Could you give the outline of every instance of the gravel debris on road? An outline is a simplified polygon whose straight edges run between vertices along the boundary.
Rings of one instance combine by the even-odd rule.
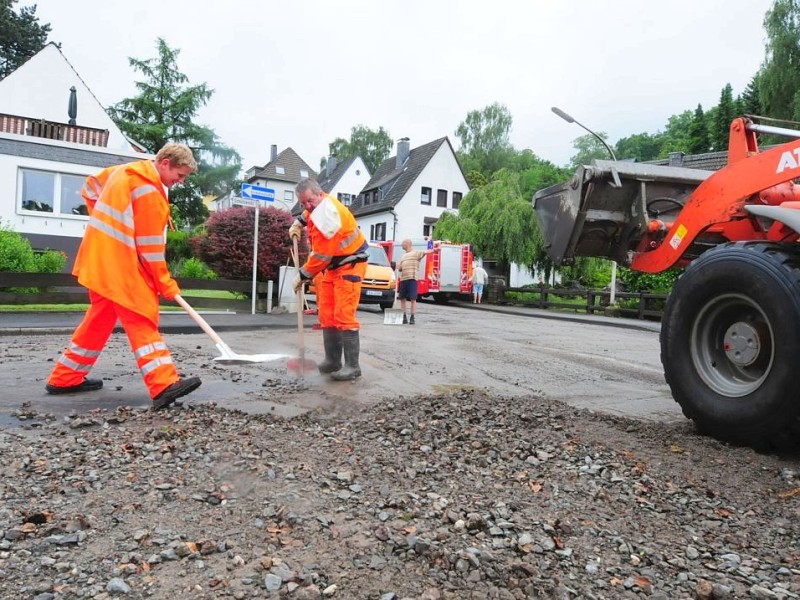
[[[0,595],[3,599],[142,598],[246,598],[418,600],[558,598],[646,598],[655,599],[800,598],[800,459],[729,446],[696,434],[690,424],[663,425],[598,414],[532,396],[502,397],[480,390],[458,390],[448,394],[400,397],[368,406],[351,404],[287,419],[224,410],[212,404],[190,405],[162,413],[127,407],[72,416],[64,423],[22,405],[15,413],[23,427],[0,429]]]

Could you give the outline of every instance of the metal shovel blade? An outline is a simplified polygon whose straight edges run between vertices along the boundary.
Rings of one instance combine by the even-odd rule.
[[[288,354],[258,354],[250,355],[236,354],[223,342],[216,345],[222,356],[215,357],[212,361],[224,364],[244,364],[261,363],[286,358]]]
[[[403,317],[404,314],[402,310],[396,309],[386,309],[384,312],[384,325],[402,325]]]

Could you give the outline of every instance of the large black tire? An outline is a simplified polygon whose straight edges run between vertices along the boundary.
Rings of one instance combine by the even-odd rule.
[[[693,420],[701,432],[725,441],[762,448],[788,448],[800,445],[800,250],[792,245],[757,242],[737,242],[719,246],[704,253],[680,277],[667,301],[661,328],[661,357],[666,379],[685,416]]]

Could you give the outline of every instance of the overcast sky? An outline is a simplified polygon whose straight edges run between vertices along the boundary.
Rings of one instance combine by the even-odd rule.
[[[662,131],[669,116],[702,104],[705,109],[717,104],[723,86],[730,82],[735,96],[742,92],[765,58],[763,19],[773,0],[402,0],[324,0],[199,2],[186,0],[36,0],[38,21],[51,24],[53,40],[105,107],[137,94],[133,83],[143,77],[129,66],[128,58],[155,59],[158,36],[179,52],[178,67],[193,85],[206,83],[215,93],[197,118],[242,155],[244,169],[269,162],[270,146],[291,147],[315,170],[335,137],[349,138],[351,127],[360,123],[372,129],[385,128],[395,140],[409,136],[412,148],[446,135],[457,149],[460,143],[454,132],[469,112],[499,101],[514,117],[510,140],[516,149],[530,149],[538,156],[564,166],[575,152],[571,141],[586,132],[557,118],[549,109],[556,105],[588,127],[608,133],[610,143],[634,133]],[[20,0],[16,8],[34,3]]]

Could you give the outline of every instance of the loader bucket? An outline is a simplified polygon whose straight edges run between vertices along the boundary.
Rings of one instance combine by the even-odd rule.
[[[571,264],[576,256],[606,257],[624,264],[629,264],[628,253],[636,248],[651,218],[677,215],[691,194],[712,172],[694,169],[618,161],[594,160],[591,165],[579,167],[569,181],[543,189],[534,194],[533,203],[550,259],[557,265]]]

